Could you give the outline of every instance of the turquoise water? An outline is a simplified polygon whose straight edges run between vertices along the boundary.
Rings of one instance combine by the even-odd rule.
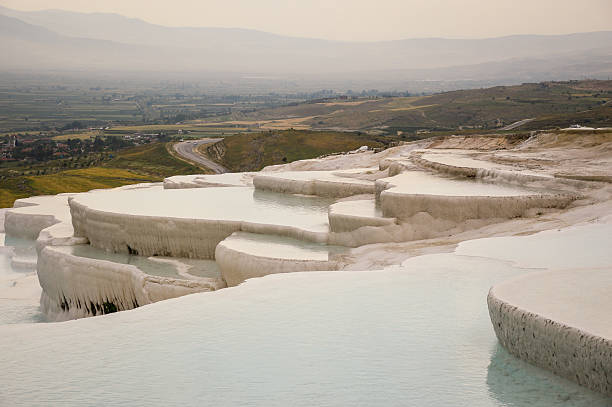
[[[58,250],[75,256],[108,261],[121,264],[133,265],[146,274],[155,276],[179,279],[184,279],[187,277],[177,272],[177,262],[182,263],[187,268],[186,272],[196,277],[201,277],[220,278],[220,273],[215,261],[208,260],[191,260],[175,258],[157,258],[153,257],[149,258],[127,254],[112,253],[86,245],[77,245],[75,246],[64,246],[54,247],[54,250]],[[163,261],[167,259],[171,259],[171,262]]]
[[[529,271],[511,266],[508,262],[451,254],[440,254],[416,257],[393,269],[375,272],[313,272],[271,276],[252,280],[239,287],[191,295],[116,314],[56,324],[0,326],[0,385],[0,405],[99,405],[164,406],[168,405],[255,406],[549,406],[609,406],[612,401],[509,356],[497,343],[487,314],[486,295],[490,285]]]

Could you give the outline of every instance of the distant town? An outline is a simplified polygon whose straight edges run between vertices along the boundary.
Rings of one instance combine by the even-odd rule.
[[[84,137],[80,134],[72,138],[69,133],[63,135],[59,132],[21,133],[13,134],[0,138],[0,161],[4,162],[11,161],[43,161],[67,158],[84,154],[107,151],[115,151],[123,148],[168,140],[168,135],[162,132],[142,134],[138,132],[127,135],[104,135],[101,130],[108,130],[109,126],[105,128],[88,128],[91,135]]]

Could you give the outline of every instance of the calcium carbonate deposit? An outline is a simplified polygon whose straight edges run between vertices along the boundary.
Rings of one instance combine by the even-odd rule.
[[[272,166],[258,173],[176,176],[157,184],[142,184],[109,190],[23,199],[1,212],[0,281],[0,405],[288,405],[610,406],[612,402],[612,330],[608,316],[612,287],[612,185],[604,181],[612,169],[603,155],[612,153],[612,141],[601,137],[590,143],[588,134],[576,136],[577,156],[542,133],[511,149],[492,150],[486,137],[470,139],[470,150],[460,150],[454,137],[410,143],[376,153],[368,151]],[[603,164],[596,168],[584,165],[586,158]],[[554,158],[533,164],[539,153]]]

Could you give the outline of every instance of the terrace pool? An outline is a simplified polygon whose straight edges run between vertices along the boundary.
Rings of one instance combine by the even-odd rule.
[[[184,259],[180,258],[148,257],[138,256],[127,254],[109,252],[87,245],[77,245],[73,246],[56,246],[52,249],[76,256],[92,259],[109,261],[115,263],[133,265],[146,274],[154,276],[165,277],[179,279],[194,279],[199,277],[216,278],[220,278],[219,270],[215,262],[211,260]]]
[[[328,232],[327,209],[333,199],[310,196],[297,196],[257,190],[250,187],[220,187],[216,188],[174,189],[151,188],[125,191],[113,191],[103,194],[82,195],[73,199],[93,210],[130,216],[141,216],[196,219],[206,219],[224,221],[244,221],[254,223],[297,227],[306,230],[320,232]]]
[[[277,275],[251,280],[238,287],[187,296],[120,313],[57,324],[3,326],[0,338],[0,381],[3,385],[2,400],[8,405],[62,404],[69,407],[86,404],[123,405],[146,405],[287,406],[405,405],[426,406],[578,406],[601,407],[611,405],[607,398],[513,358],[497,344],[484,302],[489,286],[529,271],[503,261],[452,254],[435,254],[410,259],[401,266],[382,271],[360,272],[314,272]]]
[[[380,181],[388,183],[391,188],[387,191],[398,193],[425,195],[456,196],[487,196],[491,197],[522,196],[538,194],[543,193],[528,189],[507,185],[490,183],[479,181],[438,176],[427,172],[419,171],[407,171],[395,176],[383,179]]]

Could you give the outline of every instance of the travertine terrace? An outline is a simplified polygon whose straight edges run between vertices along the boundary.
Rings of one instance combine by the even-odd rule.
[[[612,227],[609,183],[604,182],[612,167],[609,158],[612,141],[601,137],[594,147],[583,141],[589,134],[562,141],[575,144],[581,159],[573,159],[546,134],[538,134],[510,149],[490,149],[490,137],[473,137],[470,150],[459,150],[453,137],[406,144],[377,153],[369,151],[310,160],[266,168],[258,173],[182,176],[167,178],[162,185],[143,184],[111,190],[19,200],[5,215],[4,225],[8,236],[36,239],[38,280],[42,289],[40,305],[50,320],[72,319],[125,310],[187,294],[219,290],[270,274],[325,271],[370,271],[396,265],[421,254],[438,253],[478,256],[470,247],[480,240],[510,239],[511,243],[525,238],[520,235],[539,236],[533,247],[544,247],[550,236],[544,231],[597,222],[604,244],[609,243]],[[525,266],[546,269],[540,274],[531,272],[492,288],[488,298],[490,316],[500,343],[516,356],[603,393],[611,394],[612,360],[610,325],[594,310],[607,308],[612,260],[598,252],[590,254],[600,262],[572,267],[552,262],[550,251],[531,251]],[[586,156],[602,163],[596,169],[582,165]],[[584,287],[576,296],[567,288],[579,282]],[[504,259],[504,248],[499,255],[489,251],[481,255]],[[566,314],[567,302],[575,308],[571,315]],[[580,315],[590,315],[588,322]]]

